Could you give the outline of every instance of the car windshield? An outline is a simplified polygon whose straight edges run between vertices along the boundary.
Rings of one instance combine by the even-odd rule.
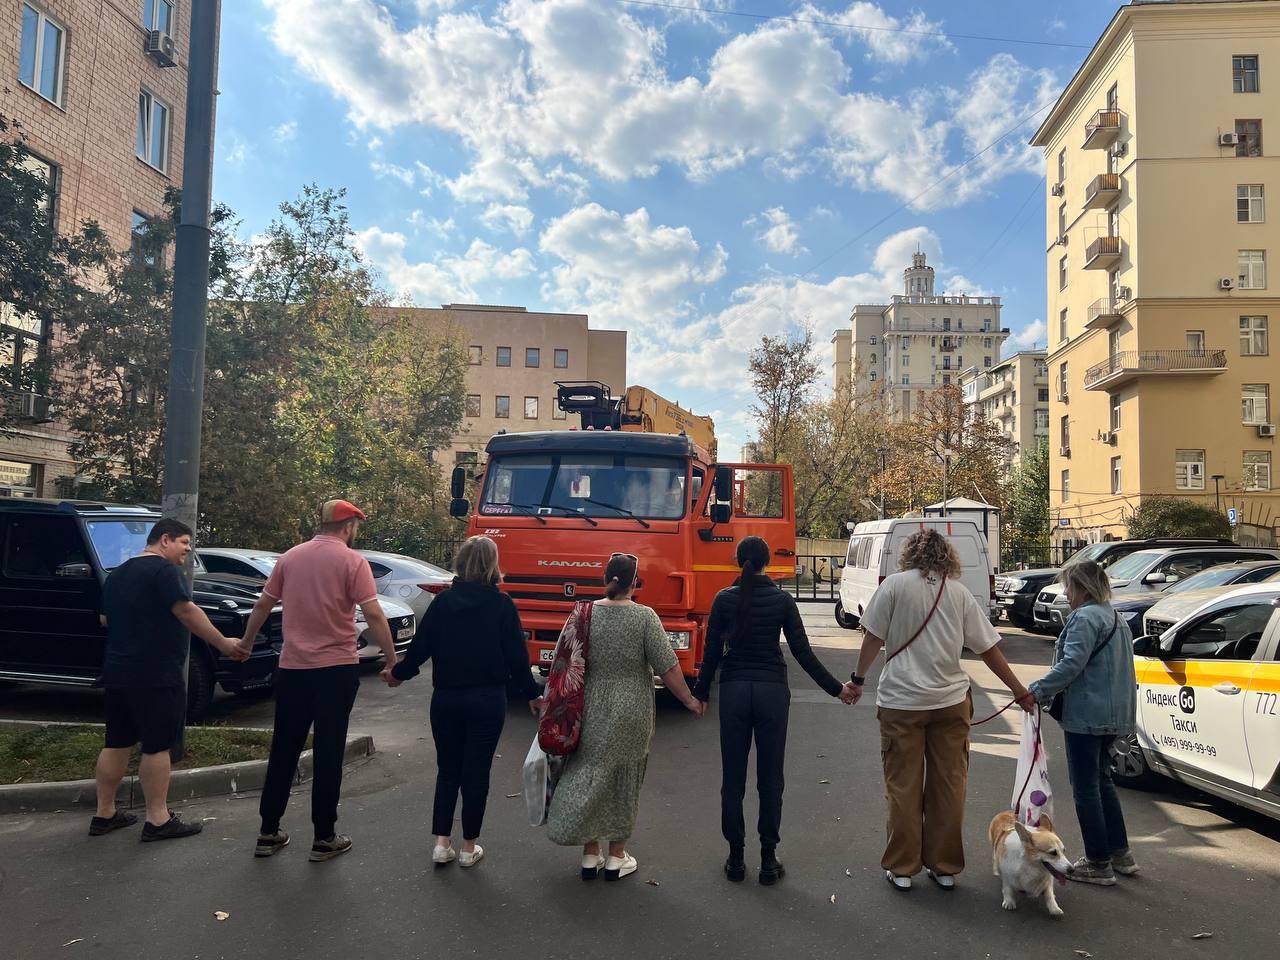
[[[273,569],[277,562],[278,556],[256,556],[251,559],[254,564],[269,570]]]
[[[86,525],[93,547],[104,570],[111,571],[129,559],[142,553],[146,546],[147,535],[156,521],[149,519],[138,519],[88,520]]]
[[[628,517],[674,520],[685,515],[686,462],[679,458],[600,454],[520,455],[491,458],[479,507],[480,515],[538,514],[545,516],[568,513],[601,518]]]
[[[1164,592],[1168,594],[1174,594],[1186,591],[1216,587],[1232,583],[1238,578],[1247,574],[1248,569],[1233,565],[1227,565],[1208,569],[1170,585]]]
[[[1139,551],[1130,554],[1115,562],[1107,568],[1107,574],[1113,580],[1127,580],[1132,579],[1143,571],[1153,559],[1154,554],[1143,551]]]

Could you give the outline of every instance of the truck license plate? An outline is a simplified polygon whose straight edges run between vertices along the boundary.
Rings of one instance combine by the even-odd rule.
[[[539,651],[539,662],[546,663],[554,662],[554,649],[543,649]]]
[[[401,640],[411,638],[414,634],[414,627],[402,627],[396,631],[396,639]]]

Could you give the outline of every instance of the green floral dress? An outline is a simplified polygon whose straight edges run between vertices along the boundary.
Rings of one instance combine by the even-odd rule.
[[[625,840],[631,836],[637,815],[640,790],[644,779],[655,714],[653,679],[678,663],[656,612],[640,604],[616,605],[596,604],[593,609],[587,661],[582,731],[578,749],[568,759],[552,798],[547,821],[549,839],[560,845],[580,845],[595,841]]]

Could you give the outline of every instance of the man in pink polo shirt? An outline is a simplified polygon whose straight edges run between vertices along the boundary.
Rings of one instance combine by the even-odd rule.
[[[312,817],[315,836],[309,860],[326,861],[350,850],[352,839],[335,832],[349,717],[359,685],[355,608],[359,606],[390,667],[396,662],[393,640],[367,560],[352,549],[365,514],[348,500],[330,500],[322,506],[320,532],[311,540],[294,547],[280,557],[250,617],[242,644],[251,644],[276,602],[283,605],[283,647],[274,681],[276,712],[268,769],[260,803],[261,827],[254,855],[271,856],[288,844],[289,836],[280,827],[301,752],[313,727],[314,777],[312,787]]]

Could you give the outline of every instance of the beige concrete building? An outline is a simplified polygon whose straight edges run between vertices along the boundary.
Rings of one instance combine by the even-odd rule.
[[[480,460],[489,437],[501,430],[513,432],[566,429],[579,426],[577,416],[567,417],[556,405],[556,381],[602,380],[618,396],[626,388],[626,331],[591,329],[586,314],[530,312],[523,307],[451,304],[440,307],[397,310],[430,331],[456,335],[467,345],[470,361],[466,382],[467,397],[463,432],[455,436],[447,465]]]
[[[1022,452],[1032,450],[1049,432],[1049,380],[1045,351],[1021,351],[987,369],[970,367],[961,373],[959,382],[966,402],[972,404],[979,415],[997,424],[1005,438],[1010,441],[1010,467],[1017,462]]]
[[[888,304],[856,304],[851,313],[848,328],[837,331],[833,337],[833,384],[836,389],[851,388],[854,396],[887,395],[897,418],[906,419],[927,391],[947,385],[958,385],[961,371],[971,365],[985,371],[999,361],[1003,344],[1010,332],[1000,324],[1001,298],[934,294],[934,268],[927,265],[926,254],[915,253],[910,266],[904,270],[904,294],[892,296]]]
[[[49,213],[56,230],[74,232],[83,220],[96,220],[119,249],[128,248],[133,230],[145,227],[146,219],[162,214],[165,190],[181,184],[189,15],[188,5],[164,0],[0,0],[0,115],[19,124],[31,167],[42,173],[49,184]],[[0,303],[0,399],[16,406],[21,418],[13,428],[0,430],[0,496],[57,496],[57,480],[75,474],[67,449],[68,433],[51,415],[45,398],[6,389],[20,379],[16,370],[49,350],[58,334],[47,318],[20,315]]]
[[[1275,146],[1262,138],[1265,129],[1280,137],[1280,97],[1263,93],[1267,67],[1280,72],[1280,4],[1258,0],[1132,3],[1119,10],[1031,141],[1045,150],[1049,342],[1051,506],[1057,540],[1095,540],[1124,536],[1126,514],[1150,494],[1181,496],[1239,511],[1242,538],[1271,542],[1280,511],[1273,475],[1276,452],[1273,392],[1280,377],[1280,365],[1270,353],[1270,320],[1280,313],[1267,266],[1280,250],[1280,219],[1266,216],[1267,191],[1280,189]]]

